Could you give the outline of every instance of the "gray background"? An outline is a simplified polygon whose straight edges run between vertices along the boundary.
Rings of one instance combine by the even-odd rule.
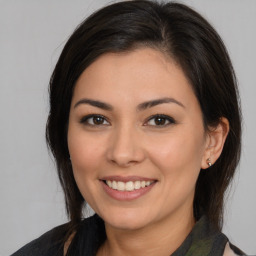
[[[0,156],[1,164],[0,197],[1,208],[0,213],[0,255],[4,256],[9,254],[49,229],[66,221],[62,192],[58,182],[53,163],[47,151],[44,136],[44,132],[48,109],[48,101],[47,88],[50,75],[66,40],[73,30],[83,18],[93,11],[110,2],[106,0],[60,0],[56,1],[48,0],[41,1],[37,0],[0,0],[0,128]],[[249,254],[256,254],[256,205],[255,201],[256,189],[255,183],[256,177],[255,165],[256,127],[256,105],[255,101],[256,87],[256,72],[255,68],[256,52],[256,0],[188,0],[183,2],[193,7],[210,20],[222,37],[226,44],[232,58],[239,82],[244,116],[244,127],[242,160],[226,206],[224,231],[233,242]]]

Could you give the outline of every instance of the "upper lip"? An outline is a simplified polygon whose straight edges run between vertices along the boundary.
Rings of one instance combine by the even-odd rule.
[[[156,179],[149,178],[138,176],[106,176],[100,179],[101,180],[119,181],[126,182],[131,181],[155,181]]]

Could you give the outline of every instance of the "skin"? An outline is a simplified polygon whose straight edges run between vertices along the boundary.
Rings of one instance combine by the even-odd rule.
[[[192,89],[181,68],[173,61],[165,57],[158,51],[147,48],[141,48],[130,52],[119,54],[110,53],[102,55],[83,72],[76,84],[71,104],[68,131],[68,143],[75,180],[83,196],[93,209],[105,221],[107,240],[98,252],[98,255],[169,255],[177,249],[191,230],[195,222],[193,215],[193,203],[195,186],[200,170],[208,168],[207,160],[210,156],[212,164],[219,157],[228,131],[228,121],[222,118],[218,127],[205,131],[203,124],[201,109]],[[136,176],[153,179],[155,183],[149,192],[134,200],[122,201],[114,199],[103,190],[101,178],[114,175],[123,177]],[[173,100],[143,109],[137,109],[141,103],[168,97]],[[96,100],[111,105],[112,110],[103,109],[99,106],[93,106],[82,99]],[[156,114],[162,114],[172,119],[162,118],[159,126],[156,118]],[[92,114],[104,116],[98,120],[84,117]]]

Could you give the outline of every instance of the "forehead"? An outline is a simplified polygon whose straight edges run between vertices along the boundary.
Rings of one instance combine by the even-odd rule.
[[[174,97],[182,99],[189,104],[192,99],[195,100],[195,96],[191,86],[182,69],[169,57],[164,56],[162,52],[149,48],[141,48],[129,52],[121,53],[108,53],[101,56],[88,67],[84,71],[79,78],[76,84],[73,98],[86,97],[90,97],[103,100],[111,97],[114,102],[114,98],[125,100],[130,99],[130,101],[143,101],[158,97]]]

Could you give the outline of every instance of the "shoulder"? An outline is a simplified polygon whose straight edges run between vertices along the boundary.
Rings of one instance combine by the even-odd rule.
[[[66,235],[68,224],[63,224],[63,225],[56,227],[49,231],[44,234],[43,235],[27,244],[10,256],[52,256],[63,255],[63,244],[65,235]]]
[[[66,252],[70,244],[73,244],[73,234],[71,237],[72,241],[68,240],[68,243],[64,244],[64,239],[68,233],[69,223],[65,223],[67,224],[60,225],[45,233],[38,238],[30,242],[14,253],[10,256],[63,256],[64,250],[65,248]],[[90,230],[95,228],[95,224],[99,218],[95,215],[81,221],[78,231],[82,229],[82,230],[88,234],[87,236],[91,236]],[[77,237],[75,233],[74,238]],[[81,232],[76,232],[79,233]]]
[[[94,214],[94,215],[83,220],[76,231],[76,233],[73,238],[67,251],[67,255],[73,256],[74,255],[96,255],[96,253],[98,249],[105,240],[106,238],[105,228],[104,221],[96,214]]]
[[[244,256],[247,255],[238,248],[229,242],[226,243],[228,244],[226,244],[223,256]]]

